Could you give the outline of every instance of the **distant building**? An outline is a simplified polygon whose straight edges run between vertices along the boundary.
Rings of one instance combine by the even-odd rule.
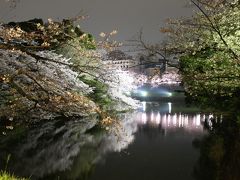
[[[131,71],[135,71],[136,67],[138,64],[138,62],[134,60],[132,56],[127,55],[123,52],[119,50],[115,50],[108,53],[105,60],[104,59],[104,64],[106,64],[109,68],[114,69],[126,70]]]
[[[164,72],[162,71],[163,67],[163,63],[159,61],[159,59],[155,56],[148,55],[150,56],[148,56],[144,54],[138,54],[136,58],[139,63],[138,68],[137,68],[139,73],[152,77],[151,76],[157,75],[155,74],[159,74],[159,72]]]
[[[173,56],[168,56],[168,58],[166,59],[160,56],[156,55],[148,55],[140,53],[136,56],[136,61],[138,61],[138,72],[142,74],[144,74],[148,76],[151,76],[157,72],[160,76],[161,73],[161,75],[165,72],[171,70],[171,69],[176,70],[176,68],[174,68],[179,66],[179,61],[177,57]]]

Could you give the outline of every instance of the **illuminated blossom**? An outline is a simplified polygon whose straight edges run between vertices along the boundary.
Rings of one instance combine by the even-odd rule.
[[[99,35],[101,36],[99,37],[103,37],[103,38],[107,35],[103,32],[102,31]]]

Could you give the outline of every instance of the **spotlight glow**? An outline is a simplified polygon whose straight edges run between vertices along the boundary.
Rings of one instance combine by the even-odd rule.
[[[145,97],[148,96],[148,92],[146,91],[141,91],[141,96]]]

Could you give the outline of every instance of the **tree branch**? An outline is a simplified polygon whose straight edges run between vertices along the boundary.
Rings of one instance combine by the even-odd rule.
[[[190,1],[200,10],[200,11],[205,17],[209,22],[213,30],[217,33],[221,40],[228,50],[234,57],[236,59],[238,59],[238,57],[236,53],[231,49],[223,37],[223,36],[220,31],[218,27],[215,26],[213,21],[212,21],[207,13],[193,0]]]

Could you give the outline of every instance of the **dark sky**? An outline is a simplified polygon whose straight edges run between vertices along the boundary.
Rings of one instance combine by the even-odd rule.
[[[164,25],[164,21],[166,18],[190,16],[192,13],[192,9],[186,7],[188,0],[19,0],[16,8],[12,10],[8,8],[7,0],[0,0],[0,20],[6,21],[15,21],[26,20],[31,18],[40,17],[45,19],[50,18],[55,20],[64,18],[73,17],[80,14],[84,14],[89,16],[88,19],[81,23],[81,27],[86,31],[91,33],[96,36],[98,36],[100,32],[109,32],[115,29],[119,31],[115,39],[122,41],[130,39],[142,28],[146,39],[150,41],[156,41],[161,40],[161,36],[159,32],[160,27]]]

